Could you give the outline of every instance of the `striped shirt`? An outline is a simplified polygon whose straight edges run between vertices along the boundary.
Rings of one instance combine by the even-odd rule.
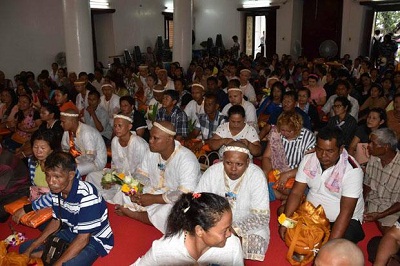
[[[90,244],[93,245],[100,256],[104,256],[108,254],[113,247],[114,243],[114,238],[112,230],[109,223],[107,206],[104,200],[98,193],[96,188],[91,184],[87,182],[78,180],[74,178],[71,190],[66,199],[63,199],[60,194],[52,194],[53,210],[53,217],[60,217],[59,197],[60,197],[61,209],[61,218],[64,224],[68,226],[67,233],[71,234],[71,238],[75,238],[79,234],[83,234],[90,233]]]
[[[305,128],[302,128],[300,134],[296,139],[290,140],[287,139],[281,135],[281,138],[285,152],[286,157],[288,162],[288,166],[292,169],[297,168],[302,160],[306,152],[314,148],[316,144],[316,139],[313,133],[309,130]]]
[[[170,115],[168,114],[167,113],[166,109],[163,107],[158,110],[157,117],[156,121],[167,121],[171,122],[174,126],[176,131],[176,135],[184,137],[188,137],[187,136],[189,132],[188,125],[188,118],[186,114],[186,113],[176,106],[174,106]]]
[[[221,113],[218,111],[216,111],[216,115],[213,121],[210,121],[210,120],[207,114],[199,114],[197,123],[196,123],[195,127],[196,129],[201,131],[202,137],[203,140],[207,140],[211,138],[217,129],[219,125],[223,123],[225,120],[225,116]]]

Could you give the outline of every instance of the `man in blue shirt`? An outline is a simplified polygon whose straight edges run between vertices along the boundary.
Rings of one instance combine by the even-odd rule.
[[[57,218],[61,218],[64,226],[56,235],[60,238],[70,243],[69,246],[54,265],[92,265],[98,257],[107,255],[113,247],[114,243],[113,233],[109,223],[107,207],[104,200],[99,196],[95,187],[87,182],[81,181],[75,177],[76,173],[76,164],[74,158],[68,153],[62,152],[58,152],[46,158],[45,167],[46,180],[52,194],[53,218]],[[48,236],[54,232],[59,228],[59,220],[52,219],[40,236],[36,239],[30,240],[21,245],[20,252],[33,257],[40,257],[44,247],[43,245]]]

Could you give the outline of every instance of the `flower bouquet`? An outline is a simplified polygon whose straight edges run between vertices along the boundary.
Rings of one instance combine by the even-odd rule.
[[[103,169],[104,173],[101,182],[102,186],[107,186],[115,184],[121,185],[121,191],[128,196],[133,195],[137,193],[141,193],[143,189],[143,185],[137,180],[131,177],[133,176],[129,175],[125,175],[124,173],[119,173],[115,170],[111,169]]]

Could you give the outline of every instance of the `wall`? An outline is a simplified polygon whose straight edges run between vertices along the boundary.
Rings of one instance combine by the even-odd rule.
[[[341,50],[341,57],[345,54],[350,54],[351,58],[356,58],[360,53],[361,44],[363,35],[366,10],[366,7],[359,4],[359,2],[353,1],[349,1],[343,0],[343,12],[342,27]]]
[[[243,36],[244,34],[242,28],[241,15],[237,8],[242,7],[241,0],[194,0],[194,26],[196,37],[196,41],[193,49],[201,49],[200,43],[207,40],[210,36],[213,40],[214,44],[215,44],[217,34],[222,34],[222,38],[225,48],[229,48],[233,46],[232,36],[237,35],[243,49]]]
[[[161,13],[165,10],[165,1],[159,0],[144,1],[142,0],[112,0],[110,3],[112,8],[116,9],[116,11],[113,15],[113,24],[115,43],[115,53],[120,54],[127,48],[131,53],[135,45],[136,46],[140,46],[142,54],[145,48],[148,46],[154,47],[155,45],[157,36],[160,35],[164,38],[164,17]]]
[[[293,3],[293,9],[292,32],[291,45],[290,50],[290,54],[294,56],[296,58],[300,55],[302,51],[300,47],[301,47],[302,39],[302,30],[303,8],[303,0],[294,0]]]
[[[51,0],[41,0],[39,5],[37,1],[25,0],[0,0],[0,30],[1,34],[0,49],[0,69],[4,71],[7,78],[11,79],[18,73],[23,70],[30,70],[37,74],[43,69],[50,69],[55,57],[58,52],[65,51],[64,34],[62,12],[62,2]]]
[[[102,62],[106,68],[109,61],[109,56],[116,55],[114,32],[113,19],[113,14],[97,14],[93,16],[95,35],[96,39],[97,57],[97,61]]]

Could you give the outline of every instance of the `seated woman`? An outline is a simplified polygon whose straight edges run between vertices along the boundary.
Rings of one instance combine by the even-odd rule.
[[[357,129],[348,149],[348,153],[352,156],[361,164],[366,164],[368,160],[369,156],[367,147],[369,142],[369,137],[370,133],[379,128],[386,127],[387,120],[387,116],[385,110],[381,108],[371,108],[367,116],[366,124],[360,125]]]
[[[327,99],[326,98],[326,92],[324,88],[318,84],[319,79],[318,75],[314,74],[310,74],[308,77],[308,85],[304,87],[306,87],[310,90],[311,94],[310,99],[310,103],[317,107],[319,106],[322,107],[325,103]]]
[[[133,97],[131,96],[124,96],[119,99],[120,105],[120,113],[131,118],[133,122],[132,123],[132,128],[131,130],[136,132],[136,134],[144,139],[148,142],[150,136],[146,121],[143,114],[135,109],[135,101]]]
[[[14,91],[15,90],[9,89],[4,89],[1,93],[0,97],[1,101],[0,110],[0,128],[5,128],[9,126],[6,122],[12,122],[15,116],[15,115],[18,111],[18,104],[17,106],[18,100],[17,96]]]
[[[373,83],[369,92],[369,96],[365,101],[360,107],[359,112],[359,121],[365,121],[365,120],[370,109],[375,108],[380,108],[385,109],[388,103],[387,99],[384,95],[384,91],[382,87],[378,84],[377,83]]]
[[[72,109],[78,111],[78,109],[74,103],[70,100],[70,93],[68,88],[63,86],[59,86],[61,87],[56,88],[54,92],[54,99],[60,111],[60,112],[64,112],[69,109]]]
[[[278,170],[278,181],[270,180],[270,201],[277,199],[283,200],[287,198],[289,192],[291,187],[292,181],[287,182],[290,179],[294,180],[299,165],[305,154],[313,152],[316,141],[314,134],[309,130],[303,127],[302,117],[298,114],[294,112],[283,113],[278,117],[277,126],[272,128],[269,137],[269,141],[262,158],[262,169],[267,177],[272,174],[272,170]]]
[[[32,134],[34,132],[38,129],[41,123],[39,111],[34,110],[31,97],[27,94],[24,95],[20,95],[18,103],[19,111],[16,113],[14,121],[8,123],[9,127],[14,133],[3,141],[3,146],[12,152],[18,153],[17,149],[23,150],[22,146],[25,144],[28,145]],[[24,153],[21,155],[25,157]]]
[[[135,173],[137,166],[143,161],[143,156],[148,149],[148,145],[145,140],[138,136],[133,132],[131,132],[132,124],[132,119],[128,116],[122,114],[114,115],[114,132],[115,136],[111,142],[111,155],[112,153],[111,169],[115,169],[119,173],[123,173],[127,176],[131,176]],[[115,198],[114,197],[120,189],[120,186],[116,185],[112,186],[106,185],[102,185],[102,177],[104,173],[103,171],[99,171],[95,172],[88,173],[86,180],[94,185],[105,200],[111,203],[124,205],[123,199],[124,198],[122,193]],[[129,196],[126,201],[130,202]]]
[[[31,203],[27,205],[15,212],[12,218],[14,222],[18,223],[23,215],[33,210],[35,211],[52,206],[52,202],[49,188],[48,187],[44,170],[44,164],[47,157],[54,151],[60,150],[60,143],[53,131],[49,130],[43,131],[36,131],[33,135],[31,139],[33,154],[28,160],[29,175],[32,186],[30,195]]]
[[[245,122],[245,112],[244,108],[240,105],[234,105],[229,108],[228,113],[228,123],[221,124],[217,129],[215,133],[209,141],[208,143],[212,151],[213,150],[217,150],[226,145],[234,141],[240,141],[246,144],[252,156],[259,156],[261,153],[261,146],[259,138],[257,133],[255,129],[251,126]]]
[[[333,107],[335,116],[331,117],[328,122],[327,127],[340,129],[342,133],[343,142],[347,150],[355,134],[357,127],[357,120],[349,114],[350,113],[352,106],[350,102],[346,97],[340,96],[335,99]]]
[[[178,265],[232,265],[239,266],[244,265],[243,254],[239,238],[233,235],[230,230],[232,222],[232,212],[229,203],[224,197],[211,193],[191,193],[183,194],[173,207],[168,218],[167,229],[165,236],[158,240],[154,241],[150,250],[132,265]]]
[[[282,104],[283,96],[285,92],[285,88],[283,84],[279,81],[272,84],[270,95],[267,98],[263,99],[258,109],[257,110],[257,116],[259,127],[259,128],[263,128],[262,127],[261,123],[267,123],[270,114],[277,110]],[[273,77],[271,80],[275,80]]]
[[[48,103],[44,103],[41,108],[40,111],[40,117],[43,123],[40,125],[39,130],[43,131],[48,130],[49,130],[53,131],[57,140],[57,141],[61,143],[62,135],[63,137],[64,130],[61,125],[60,116],[60,112],[58,107],[52,104]]]

